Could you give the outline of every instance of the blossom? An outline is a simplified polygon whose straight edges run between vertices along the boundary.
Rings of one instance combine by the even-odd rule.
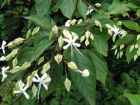
[[[48,90],[48,86],[45,84],[51,81],[51,79],[48,75],[47,73],[44,73],[42,77],[40,78],[36,72],[34,79],[33,77],[32,81],[34,82],[38,82],[39,83],[38,90],[38,98],[39,100],[39,95],[41,87],[42,84],[46,90]]]
[[[14,91],[14,94],[24,94],[25,97],[28,99],[31,97],[26,93],[26,91],[29,86],[27,85],[25,86],[25,84],[21,80],[19,81],[19,88],[20,90],[17,91]],[[25,86],[25,87],[24,86]]]
[[[1,48],[4,55],[5,53],[5,49],[6,41],[3,40],[2,44],[0,48],[0,50]]]
[[[9,69],[9,65],[8,67],[2,67],[2,74],[3,78],[2,76],[2,80],[3,82],[6,77],[7,79],[7,74],[5,72]]]
[[[89,69],[84,69],[83,71],[79,70],[77,71],[80,73],[81,73],[83,77],[88,77],[90,74],[88,70]]]
[[[78,36],[76,34],[73,39],[72,36],[69,31],[68,33],[67,31],[67,35],[68,39],[64,38],[63,40],[68,43],[68,44],[63,47],[63,49],[67,49],[70,45],[71,47],[71,51],[73,46],[80,54],[80,51],[76,48],[81,46],[80,45],[79,43],[76,43],[76,41],[78,38]]]
[[[114,32],[114,36],[116,37],[119,32],[119,28],[118,28],[114,25],[115,26],[110,29]]]
[[[84,77],[88,77],[89,75],[89,71],[86,69],[82,71],[82,76]]]

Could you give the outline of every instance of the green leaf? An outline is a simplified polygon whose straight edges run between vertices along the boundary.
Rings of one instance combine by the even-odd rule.
[[[96,79],[100,81],[104,86],[105,84],[106,78],[108,70],[107,64],[103,57],[99,54],[92,50],[93,51],[88,50],[86,54],[87,56],[89,53],[89,57],[92,61],[95,67],[96,71]]]
[[[35,6],[37,13],[37,15],[42,16],[44,16],[47,12],[48,14],[48,11],[51,5],[51,1],[53,0],[35,0]]]
[[[67,18],[71,18],[75,9],[76,5],[76,1],[78,0],[63,0],[63,4],[62,2],[60,9],[64,16],[69,17]]]
[[[138,23],[131,21],[124,21],[123,24],[126,28],[137,31],[138,32],[140,32],[140,27]]]
[[[125,3],[120,1],[121,0],[113,0],[112,4],[108,9],[110,12],[110,14],[114,14],[123,13],[124,11],[128,11],[130,9],[127,7],[127,3],[126,5]]]
[[[108,54],[108,45],[107,41],[103,38],[99,36],[95,35],[94,36],[94,40],[91,41],[91,45],[94,47],[97,52],[105,56],[109,55]]]
[[[86,4],[81,0],[79,0],[78,3],[78,7],[77,7],[79,12],[81,15],[81,17],[82,15],[85,20],[86,18],[86,13],[88,8]]]
[[[17,59],[18,59],[18,65],[21,65],[27,61],[31,61],[32,56],[33,52],[33,47],[29,47],[21,49]]]
[[[136,38],[136,36],[132,34],[128,34],[122,38],[119,38],[114,45],[114,46],[118,46],[124,44],[130,43],[132,41]]]
[[[3,8],[8,2],[8,0],[4,0],[2,3],[1,8]]]
[[[41,37],[36,43],[33,50],[32,61],[36,60],[44,51],[50,47],[53,42],[54,41],[50,39],[46,36],[42,37]]]
[[[133,49],[130,53],[130,47],[135,43],[130,43],[126,49],[126,53],[125,53],[127,60],[128,63],[130,63],[130,62],[134,57],[137,53],[137,49]]]
[[[71,76],[72,79],[75,84],[80,92],[82,93],[85,98],[90,104],[91,105],[95,105],[95,101],[96,87],[96,80],[95,73],[95,69],[93,65],[93,64],[89,58],[84,55],[79,54],[75,49],[74,52],[73,56],[71,60],[69,59],[70,61],[74,61],[76,64],[78,68],[78,69],[83,71],[84,69],[88,69],[90,73],[89,77],[83,77],[81,74],[81,73],[76,72],[72,70],[70,70]]]
[[[133,105],[140,105],[140,95],[128,94],[124,94],[123,96],[127,98],[131,103]]]
[[[35,15],[30,15],[32,16],[28,16],[24,18],[30,20],[34,22],[38,25],[43,26],[46,28],[50,28],[50,20],[47,18]]]
[[[140,9],[138,9],[136,13],[138,18],[139,16],[140,18]]]

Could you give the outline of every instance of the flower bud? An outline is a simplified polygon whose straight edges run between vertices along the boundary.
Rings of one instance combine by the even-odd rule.
[[[74,62],[71,62],[67,63],[69,68],[73,70],[78,70],[78,69],[75,63]]]
[[[6,59],[6,57],[2,56],[1,58],[0,56],[0,61],[5,61]]]
[[[63,56],[59,54],[57,54],[54,58],[58,64],[62,61]]]
[[[63,44],[64,40],[63,42],[63,37],[61,35],[58,39],[59,47],[61,48]]]
[[[78,20],[74,19],[70,22],[70,24],[75,25],[75,24],[77,21]]]
[[[52,27],[52,33],[53,31],[55,35],[56,34],[58,33],[58,27],[55,25],[56,26]]]
[[[88,77],[90,73],[88,73],[90,72],[86,69],[82,71],[82,76],[84,77]]]
[[[96,3],[95,5],[96,7],[100,7],[103,6],[99,3]]]
[[[81,19],[79,20],[78,21],[78,26],[82,21],[82,19]]]

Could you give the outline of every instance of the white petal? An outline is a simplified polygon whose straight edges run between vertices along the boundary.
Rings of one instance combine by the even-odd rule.
[[[2,71],[5,72],[10,68],[9,66],[5,67],[6,66],[2,67]]]
[[[63,47],[64,50],[68,48],[70,45],[71,44],[68,44]]]
[[[70,40],[66,39],[63,39],[65,42],[70,43]]]
[[[37,77],[38,81],[40,78],[36,72],[35,77]]]
[[[20,91],[14,91],[14,94],[18,94],[22,92]]]
[[[3,82],[6,77],[7,79],[7,75],[3,72],[2,71],[3,78],[2,76],[2,80]]]
[[[65,24],[66,27],[69,27],[70,25],[67,21]]]
[[[67,35],[70,41],[72,41],[72,36],[69,31]]]
[[[41,80],[43,80],[47,77],[47,73],[44,73],[42,77],[41,76]]]
[[[22,90],[22,88],[23,88],[25,84],[20,80],[19,83],[20,90]]]
[[[48,86],[44,83],[43,85],[46,90],[48,90]]]
[[[33,78],[32,81],[34,82],[38,82],[40,81],[35,78]]]
[[[51,78],[49,77],[42,82],[45,83],[52,81],[51,80]]]
[[[24,91],[23,93],[27,99],[30,99],[30,96]]]
[[[3,46],[7,45],[6,44],[6,41],[3,40],[2,45]]]
[[[74,43],[78,38],[78,36],[74,36],[73,41]]]
[[[78,47],[80,47],[80,44],[78,43],[73,43],[73,46]]]

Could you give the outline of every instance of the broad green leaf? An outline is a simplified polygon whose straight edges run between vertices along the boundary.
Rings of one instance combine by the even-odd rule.
[[[43,100],[50,94],[54,91],[55,91],[55,90],[58,86],[59,85],[63,75],[63,66],[62,61],[59,65],[53,60],[51,64],[50,73],[49,72],[51,79],[51,81],[48,87],[48,91],[44,90],[41,90],[43,91],[39,93],[41,93],[41,97],[44,98],[41,100]]]
[[[131,21],[124,21],[123,24],[126,28],[137,31],[138,32],[140,32],[140,27],[138,23]]]
[[[93,50],[91,51],[88,50],[86,54],[87,55],[89,55],[89,57],[92,61],[96,70],[96,79],[100,81],[104,86],[105,84],[106,78],[108,70],[108,68],[106,62],[102,56],[94,51]]]
[[[136,13],[138,18],[139,16],[140,18],[140,9],[138,9]]]
[[[127,61],[129,64],[131,60],[135,58],[134,57],[137,53],[137,49],[133,49],[130,53],[130,47],[135,43],[130,43],[126,49],[126,53],[125,53],[127,60]]]
[[[56,4],[52,7],[52,10],[55,12],[57,12],[61,6],[61,5],[63,2],[63,0],[57,0]]]
[[[130,34],[128,34],[122,38],[119,38],[114,45],[114,46],[118,46],[124,44],[130,43],[132,41],[136,38],[136,35]]]
[[[89,77],[83,77],[81,74],[81,73],[76,72],[72,70],[70,70],[71,76],[71,77],[73,81],[77,87],[78,89],[89,103],[91,104],[89,105],[95,105],[95,101],[96,89],[96,80],[95,73],[95,69],[93,65],[94,65],[89,58],[84,55],[79,54],[75,49],[74,52],[72,59],[68,59],[71,61],[74,61],[76,64],[78,68],[78,69],[83,71],[84,69],[88,69],[90,73]],[[82,50],[81,52],[83,53]]]
[[[67,18],[71,18],[75,9],[77,0],[63,0],[63,4],[62,2],[60,9],[64,16],[69,17]]]
[[[38,25],[42,26],[46,28],[50,28],[50,20],[47,18],[36,15],[33,15],[29,16],[25,17],[25,18],[34,22]]]
[[[91,45],[94,47],[97,52],[105,56],[109,55],[108,54],[108,45],[107,41],[103,38],[99,36],[95,35],[94,36],[94,40],[91,41]]]
[[[86,4],[81,0],[78,0],[78,4],[77,7],[79,12],[84,19],[86,19],[86,13],[88,8]]]
[[[128,94],[124,94],[123,96],[127,98],[131,103],[133,105],[140,105],[140,95]]]
[[[48,14],[48,11],[51,5],[51,1],[53,0],[35,0],[35,6],[37,13],[37,15],[42,16],[44,16],[47,12]]]
[[[50,39],[46,36],[42,37],[41,37],[36,43],[33,50],[32,61],[36,60],[44,51],[50,47],[53,42],[54,41]]]
[[[32,56],[33,52],[33,47],[26,47],[28,48],[24,48],[20,50],[19,54],[17,60],[18,58],[18,65],[21,65],[27,61],[31,61]]]
[[[1,8],[2,8],[10,1],[8,0],[3,0],[2,5],[1,3]]]
[[[120,1],[121,0],[113,0],[112,5],[107,9],[109,10],[111,14],[123,13],[124,11],[128,11],[130,9],[127,7],[127,3],[126,5],[125,3]]]
[[[77,35],[82,36],[85,32],[85,25],[80,25],[78,26],[72,26],[68,29],[71,31],[76,33]]]

